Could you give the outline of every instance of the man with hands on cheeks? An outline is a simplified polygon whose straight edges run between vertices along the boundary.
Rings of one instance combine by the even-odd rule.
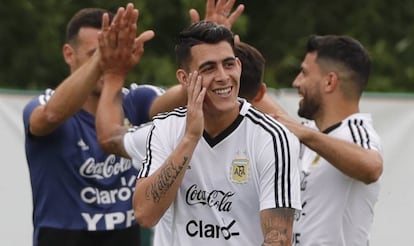
[[[300,209],[299,180],[297,165],[299,154],[299,141],[285,127],[270,117],[253,108],[247,101],[238,98],[241,63],[235,56],[233,34],[226,27],[207,21],[201,21],[190,26],[180,33],[176,47],[176,54],[179,67],[176,73],[178,81],[187,89],[187,106],[153,117],[153,125],[147,138],[146,156],[136,184],[134,196],[134,214],[141,226],[150,227],[156,225],[154,245],[257,245],[290,245],[292,237],[292,224],[295,209]],[[139,141],[134,142],[133,132],[125,135],[125,149],[139,148]]]
[[[99,108],[101,113],[97,115],[96,126],[98,139],[101,146],[106,152],[117,154],[124,157],[130,158],[135,155],[141,155],[142,159],[145,157],[145,146],[140,149],[136,149],[132,155],[125,150],[123,139],[125,132],[138,130],[138,126],[130,129],[123,125],[124,116],[122,111],[122,107],[116,107],[118,100],[115,104],[106,98],[116,97],[119,92],[121,83],[107,83],[103,85],[108,87],[104,96],[105,100],[100,100]],[[244,5],[240,4],[234,11],[230,13],[236,0],[206,0],[206,9],[205,20],[213,21],[226,27],[230,28],[244,10]],[[187,95],[183,86],[179,85],[170,88],[163,94],[155,98],[151,105],[149,114],[153,116],[159,113],[172,110],[177,107],[186,105]],[[148,124],[139,126],[139,130],[134,134],[139,139],[143,139],[144,143],[149,128]],[[192,23],[200,21],[199,13],[194,9],[190,9],[189,14]],[[135,162],[137,169],[141,165],[141,161]],[[124,70],[125,74],[129,71]],[[141,108],[140,104],[137,108]]]
[[[242,63],[242,73],[240,83],[239,97],[243,97],[254,106],[263,112],[273,115],[278,114],[283,110],[271,97],[267,92],[266,84],[263,82],[263,78],[265,65],[265,60],[261,53],[254,47],[239,40],[239,36],[235,34],[235,54]],[[206,5],[206,15],[205,20],[212,21],[224,26],[230,30],[235,22],[243,12],[245,8],[243,4],[238,5],[236,9],[230,13],[230,11],[233,7],[235,0],[218,0],[216,3],[215,0],[207,0]],[[186,101],[187,97],[185,88],[180,84],[170,87],[162,96],[156,98],[153,103],[151,109],[151,115],[155,115],[160,112],[169,111],[177,107],[186,105]],[[200,19],[198,10],[192,9],[189,12],[191,23],[197,23]]]
[[[137,183],[134,204],[134,213],[141,225],[151,227],[156,224],[154,240],[154,245],[244,245],[289,245],[291,241],[293,215],[294,209],[300,208],[297,165],[299,146],[297,139],[281,125],[269,117],[254,109],[246,101],[237,99],[241,67],[233,49],[234,42],[232,33],[228,29],[210,22],[199,22],[183,32],[181,36],[183,42],[177,52],[180,62],[180,68],[177,72],[177,77],[187,91],[188,97],[188,107],[178,108],[170,113],[158,115],[152,124],[142,127],[131,128],[125,135],[125,129],[120,123],[123,118],[119,93],[122,83],[105,82],[103,92],[99,103],[96,123],[98,136],[101,145],[106,151],[132,158],[137,163],[141,163],[146,151],[147,155],[141,178]],[[145,139],[149,140],[147,149]]]

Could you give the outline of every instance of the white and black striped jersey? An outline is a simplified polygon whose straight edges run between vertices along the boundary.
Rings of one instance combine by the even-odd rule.
[[[380,187],[380,181],[368,185],[344,174],[312,150],[304,146],[304,151],[301,160],[301,187],[302,211],[297,211],[294,226],[294,245],[307,246],[313,245],[364,246],[368,245],[370,228],[373,220],[374,208],[378,198]],[[352,115],[341,122],[327,129],[324,133],[359,145],[365,148],[377,151],[382,155],[380,139],[373,127],[371,116],[367,114],[358,113]],[[318,130],[314,122],[310,121],[305,124],[312,128]]]
[[[173,246],[182,245],[261,245],[263,241],[263,233],[261,229],[260,211],[269,208],[301,208],[299,184],[300,177],[298,167],[300,145],[298,139],[286,128],[271,117],[257,110],[244,100],[240,99],[241,104],[239,117],[229,127],[216,137],[212,138],[205,132],[197,145],[175,200],[167,212],[157,225],[154,236],[154,245],[169,245]],[[186,108],[182,107],[168,113],[154,117],[152,127],[147,138],[146,156],[139,174],[138,178],[147,177],[160,167],[176,147],[184,134],[186,122]],[[125,144],[130,153],[134,153],[133,147],[140,148],[141,143],[133,144],[133,133],[126,134]],[[140,158],[139,154],[134,156]]]

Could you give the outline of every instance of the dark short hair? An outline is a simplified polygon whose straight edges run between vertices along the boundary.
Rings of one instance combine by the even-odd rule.
[[[178,39],[175,47],[176,59],[177,63],[180,68],[187,69],[191,61],[191,49],[193,46],[205,43],[210,44],[216,44],[222,41],[225,41],[229,43],[234,51],[234,43],[233,34],[230,30],[223,26],[210,21],[202,21],[194,23],[179,33]]]
[[[242,64],[242,69],[240,81],[240,85],[239,96],[245,98],[250,101],[253,100],[260,88],[263,81],[264,72],[265,68],[265,60],[263,56],[257,49],[250,45],[246,43],[242,42],[235,43],[235,53],[236,57],[238,57]]]
[[[348,69],[351,75],[351,79],[357,86],[360,93],[365,89],[370,75],[371,65],[371,61],[368,53],[359,41],[351,37],[347,36],[327,35],[323,36],[311,35],[307,44],[307,52],[317,52],[317,60],[322,60],[341,65],[346,69]]]
[[[88,27],[100,29],[102,26],[102,15],[108,12],[110,21],[112,21],[114,14],[105,9],[97,8],[84,8],[77,12],[71,19],[67,24],[66,33],[66,43],[72,43],[76,42],[77,36],[78,38],[79,30],[83,27]]]

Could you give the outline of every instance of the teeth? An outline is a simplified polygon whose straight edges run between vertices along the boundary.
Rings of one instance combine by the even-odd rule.
[[[232,88],[223,88],[225,89],[220,89],[214,90],[215,93],[220,95],[225,94],[226,94],[230,93],[231,89]]]

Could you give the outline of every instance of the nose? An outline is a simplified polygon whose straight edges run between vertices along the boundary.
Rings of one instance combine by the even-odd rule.
[[[223,65],[219,65],[217,69],[216,77],[216,81],[227,81],[229,77],[228,72],[227,74],[226,70]]]
[[[297,88],[298,88],[300,83],[301,77],[299,73],[295,78],[292,83],[292,87]]]

